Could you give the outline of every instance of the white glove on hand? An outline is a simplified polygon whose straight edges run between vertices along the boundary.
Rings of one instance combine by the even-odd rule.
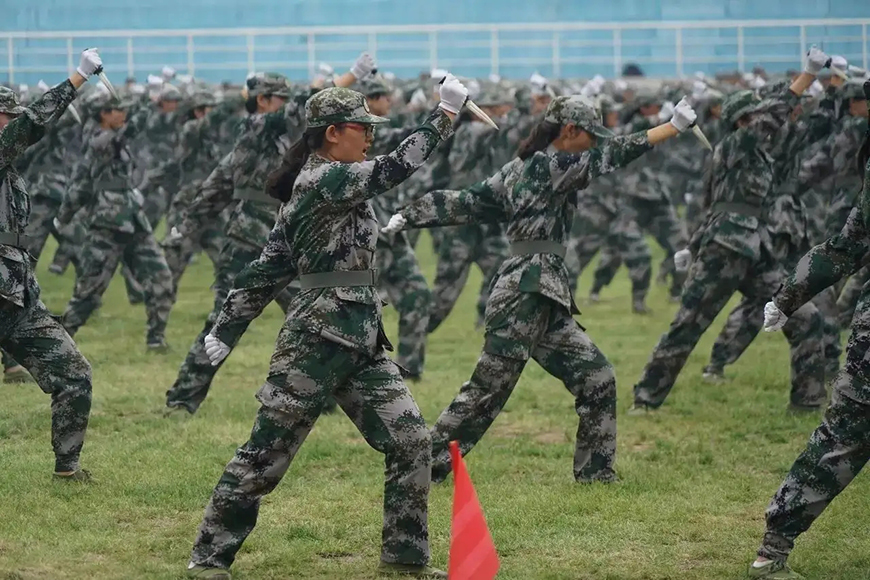
[[[826,53],[814,46],[808,51],[807,58],[804,70],[806,72],[813,75],[817,75],[824,68],[830,65],[831,59]]]
[[[390,234],[396,233],[404,229],[407,221],[401,214],[394,214],[390,219],[387,225],[381,229],[381,233]]]
[[[180,241],[184,238],[183,234],[182,234],[175,225],[170,230],[164,241],[164,244],[174,244]]]
[[[163,78],[155,75],[148,75],[147,80],[148,88],[157,89],[162,88],[163,82]]]
[[[55,229],[55,231],[60,231],[63,227],[63,225],[57,217],[55,217],[52,222]]]
[[[164,66],[162,70],[162,75],[163,79],[167,82],[171,80],[176,77],[176,72],[174,68],[168,66]]]
[[[764,308],[764,321],[763,330],[767,332],[772,332],[780,330],[786,324],[788,317],[777,307],[773,301],[769,301]]]
[[[439,88],[440,103],[439,107],[444,110],[453,114],[458,114],[464,105],[468,97],[468,90],[453,74],[448,74]]]
[[[357,59],[351,68],[350,71],[358,81],[369,75],[377,66],[373,57],[367,53],[363,52]]]
[[[677,272],[685,272],[688,270],[692,260],[692,255],[690,250],[686,249],[678,250],[674,255],[674,260],[675,268]]]
[[[204,345],[205,351],[213,367],[216,366],[227,357],[230,351],[230,347],[211,334],[208,334],[204,339]]]
[[[697,119],[697,115],[693,108],[689,104],[685,96],[683,97],[675,107],[670,123],[680,132],[682,132],[694,125]]]
[[[673,116],[675,109],[675,105],[670,102],[666,102],[662,104],[658,117],[660,123],[664,123],[670,120]]]
[[[46,92],[51,89],[50,88],[43,80],[40,80],[37,85],[38,89],[44,92]]]
[[[88,48],[82,52],[79,65],[76,70],[81,76],[87,79],[92,75],[102,68],[102,61],[97,48]]]

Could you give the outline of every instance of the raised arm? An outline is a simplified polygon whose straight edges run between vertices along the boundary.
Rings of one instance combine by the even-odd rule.
[[[183,235],[187,235],[198,229],[199,224],[214,223],[220,213],[232,202],[234,189],[233,176],[233,161],[234,151],[226,155],[203,183],[195,197],[184,211],[184,218],[177,230]]]

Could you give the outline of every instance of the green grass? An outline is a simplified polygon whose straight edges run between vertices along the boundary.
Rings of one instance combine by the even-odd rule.
[[[628,281],[623,272],[599,305],[581,305],[583,326],[617,368],[619,393],[618,486],[578,486],[573,481],[571,467],[576,419],[572,399],[562,385],[531,361],[505,410],[467,461],[501,557],[503,579],[645,580],[742,578],[762,535],[764,508],[820,418],[785,414],[788,392],[787,344],[781,335],[761,335],[729,374],[731,381],[714,387],[699,380],[722,315],[695,351],[663,410],[651,417],[627,417],[632,385],[677,307],[667,303],[664,287],[654,287],[648,300],[655,313],[650,318],[630,315]],[[186,273],[168,330],[173,353],[159,358],[144,354],[145,310],[127,305],[122,280],[116,276],[102,308],[76,338],[94,368],[94,402],[83,462],[98,480],[93,486],[59,485],[50,480],[53,461],[49,443],[49,398],[33,385],[0,385],[0,579],[176,578],[182,575],[203,509],[224,465],[249,434],[257,406],[254,394],[264,378],[282,313],[273,304],[255,324],[217,377],[209,398],[194,419],[180,422],[161,418],[164,395],[211,305],[212,266],[204,256]],[[382,462],[342,414],[321,418],[279,488],[264,499],[259,524],[239,554],[233,573],[240,579],[315,578],[374,578],[380,549]],[[799,542],[791,562],[809,578],[821,580],[870,579],[870,487],[866,476],[858,478]],[[424,382],[411,387],[427,421],[433,422],[471,373],[482,344],[482,334],[473,329],[475,299],[481,277],[475,271],[454,313],[430,340]],[[448,483],[431,490],[430,521],[433,564],[446,568],[452,486]],[[72,290],[72,272],[60,278],[45,271],[55,247],[50,245],[38,270],[46,304],[60,313]],[[421,241],[421,261],[430,280],[435,269],[427,237]],[[386,312],[387,330],[395,337],[396,315]],[[580,288],[583,295],[589,291],[589,269]]]

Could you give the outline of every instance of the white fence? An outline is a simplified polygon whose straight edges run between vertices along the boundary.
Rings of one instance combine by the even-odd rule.
[[[382,70],[394,71],[398,76],[411,76],[434,67],[447,68],[460,74],[480,76],[493,73],[508,77],[527,76],[532,70],[557,77],[588,76],[597,73],[618,77],[626,63],[638,64],[649,76],[683,76],[700,69],[708,73],[750,69],[756,65],[779,71],[799,66],[801,55],[814,43],[832,54],[843,54],[853,63],[868,69],[870,18],[862,19],[710,21],[677,22],[504,24],[454,24],[404,26],[165,30],[125,30],[0,33],[0,79],[4,62],[6,79],[11,82],[34,82],[39,77],[53,78],[73,71],[82,47],[99,46],[109,73],[142,77],[168,64],[185,73],[213,80],[217,77],[234,79],[253,70],[277,70],[296,78],[312,76],[321,60],[342,68],[363,48],[377,56]]]

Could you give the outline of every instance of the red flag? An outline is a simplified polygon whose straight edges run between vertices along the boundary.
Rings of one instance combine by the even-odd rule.
[[[459,450],[457,442],[453,441],[450,445],[450,450],[454,480],[454,491],[448,576],[450,580],[493,580],[499,568],[499,559],[474,488]]]

